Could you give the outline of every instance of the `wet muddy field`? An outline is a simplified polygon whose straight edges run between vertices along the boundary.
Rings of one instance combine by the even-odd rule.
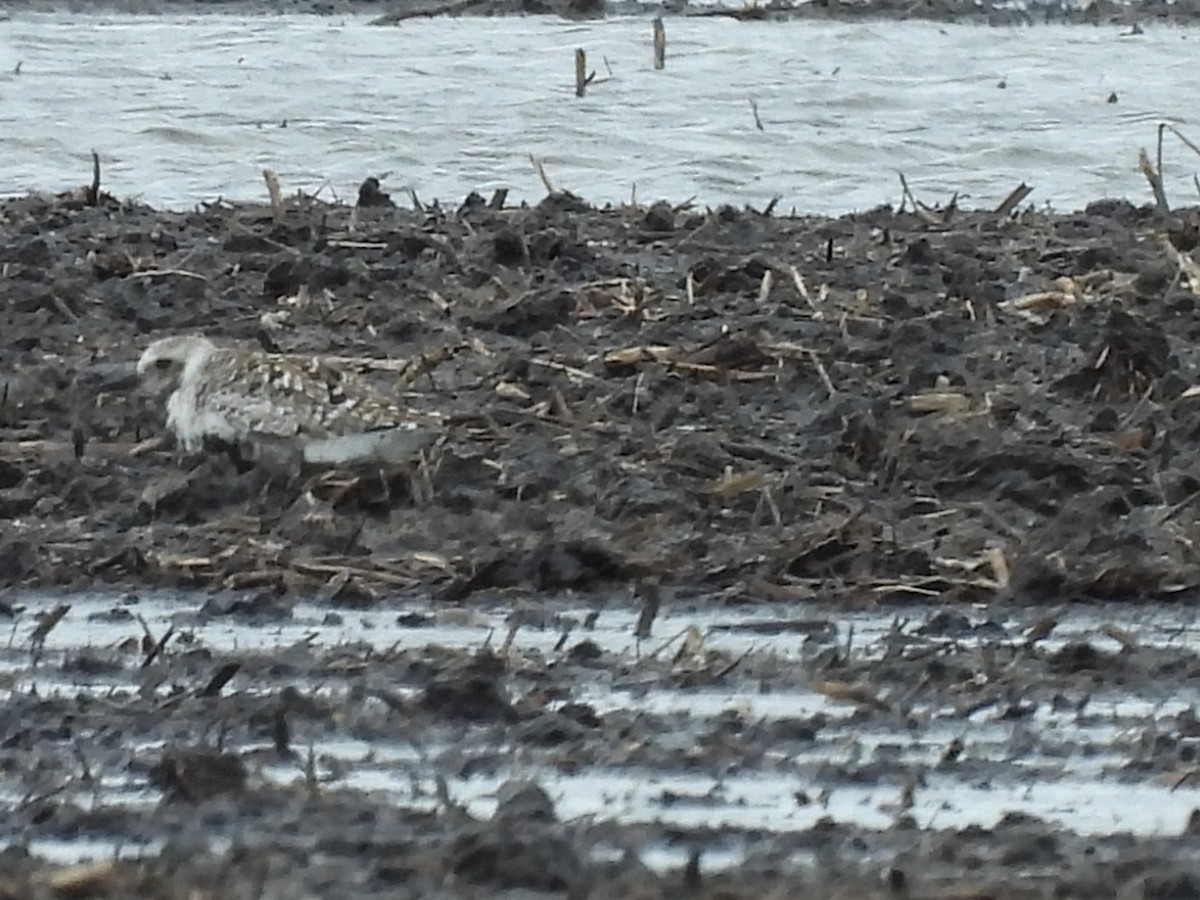
[[[0,576],[10,636],[0,658],[0,790],[11,813],[0,824],[0,896],[570,896],[1197,897],[1196,691],[1200,408],[1195,341],[1200,209],[1165,214],[1108,199],[1069,214],[884,208],[833,219],[665,202],[599,210],[565,192],[516,208],[497,195],[434,207],[366,181],[354,207],[293,195],[280,207],[214,203],[170,213],[83,191],[0,202]],[[268,351],[334,356],[447,424],[427,456],[389,469],[313,470],[285,480],[219,453],[185,456],[164,435],[162,408],[139,390],[133,363],[152,338],[189,332]]]

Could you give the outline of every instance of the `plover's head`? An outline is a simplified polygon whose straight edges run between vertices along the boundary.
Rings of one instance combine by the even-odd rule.
[[[185,368],[189,363],[203,359],[213,352],[215,345],[205,337],[194,335],[183,335],[159,339],[151,343],[142,354],[137,365],[137,374],[146,388],[156,394],[175,389],[179,384]]]

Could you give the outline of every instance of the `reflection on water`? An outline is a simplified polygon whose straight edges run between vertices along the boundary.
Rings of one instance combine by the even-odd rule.
[[[90,180],[90,150],[101,152],[107,189],[157,205],[189,206],[203,199],[264,197],[260,169],[275,168],[286,188],[350,197],[364,175],[390,173],[387,185],[455,203],[469,191],[508,187],[514,199],[538,199],[544,191],[528,156],[542,157],[555,184],[599,203],[658,198],[762,204],[779,194],[779,211],[837,213],[899,200],[898,169],[929,203],[960,192],[968,205],[993,206],[1022,179],[1037,187],[1031,200],[1070,209],[1104,196],[1150,197],[1136,166],[1137,149],[1152,146],[1159,120],[1191,128],[1190,30],[1162,27],[1133,38],[1107,27],[994,28],[923,23],[741,23],[711,19],[668,19],[668,67],[653,71],[648,19],[569,23],[546,17],[416,20],[397,27],[371,27],[367,17],[18,16],[0,23],[0,193],[58,189]],[[1177,141],[1167,145],[1168,192],[1177,202],[1193,200],[1194,156]],[[573,48],[584,47],[599,80],[582,100],[573,96]],[[750,99],[756,102],[765,130],[755,128]]]

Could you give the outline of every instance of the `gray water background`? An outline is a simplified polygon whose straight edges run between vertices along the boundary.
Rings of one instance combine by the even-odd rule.
[[[265,198],[261,169],[275,169],[287,193],[299,190],[350,200],[364,176],[388,174],[384,187],[454,204],[470,191],[509,187],[511,199],[536,201],[546,192],[528,157],[540,158],[554,184],[598,203],[696,198],[700,204],[764,204],[778,194],[780,212],[836,214],[900,200],[899,170],[924,202],[946,201],[957,190],[967,206],[992,207],[1022,180],[1036,187],[1029,202],[1070,210],[1107,196],[1146,202],[1150,195],[1136,165],[1139,146],[1154,152],[1157,122],[1170,122],[1199,142],[1192,82],[1200,32],[1164,25],[1131,37],[1110,26],[996,27],[926,23],[780,23],[668,18],[666,70],[652,69],[649,19],[632,17],[574,24],[550,17],[422,19],[394,27],[371,27],[369,17],[16,14],[0,23],[0,195],[65,189],[90,181],[92,148],[101,153],[105,189],[161,207],[187,208],[202,200]],[[1165,156],[1168,194],[1175,204],[1196,202],[1200,156],[1169,136]],[[580,100],[573,91],[573,50],[584,47],[600,82]],[[752,97],[765,128],[755,128]]]

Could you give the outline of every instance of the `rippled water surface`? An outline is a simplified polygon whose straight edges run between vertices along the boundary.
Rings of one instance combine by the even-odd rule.
[[[263,196],[261,168],[275,168],[286,188],[350,196],[364,175],[390,173],[385,185],[455,202],[472,189],[510,188],[512,198],[538,199],[544,191],[528,157],[542,158],[553,182],[596,202],[659,198],[761,204],[780,194],[780,210],[833,213],[899,200],[898,169],[927,202],[944,201],[957,189],[975,206],[993,205],[1022,179],[1037,187],[1031,200],[1069,209],[1107,195],[1149,199],[1136,163],[1138,147],[1153,149],[1156,123],[1167,120],[1200,141],[1190,74],[1198,32],[1162,26],[1134,38],[1108,27],[995,28],[914,23],[741,23],[711,19],[668,19],[668,67],[652,70],[649,20],[632,18],[573,24],[546,17],[416,20],[397,27],[371,27],[367,18],[17,16],[0,24],[0,193],[66,188],[89,180],[91,148],[101,152],[107,189],[158,205],[185,206],[220,195],[238,200]],[[1168,193],[1177,204],[1197,198],[1191,178],[1200,160],[1173,138],[1167,145]],[[573,96],[573,48],[585,47],[599,80],[582,100]],[[756,129],[750,99],[757,103],[764,130]]]

